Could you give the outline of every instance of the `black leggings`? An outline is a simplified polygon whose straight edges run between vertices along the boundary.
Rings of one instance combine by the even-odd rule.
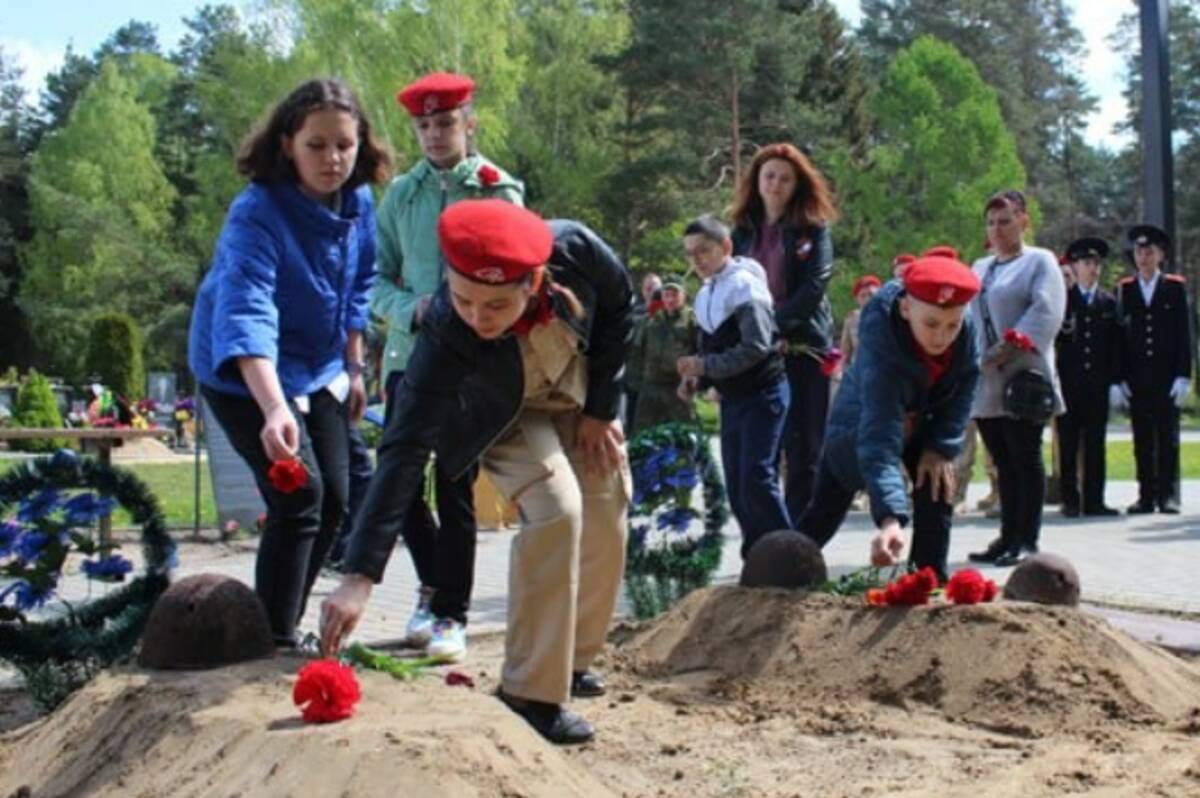
[[[435,463],[434,485],[437,513],[436,521],[424,498],[425,488],[423,479],[402,526],[402,536],[410,552],[421,584],[434,589],[430,611],[438,618],[451,618],[465,625],[473,584],[474,565],[477,542],[473,490],[479,467],[475,464],[457,480],[453,480]],[[392,372],[386,379],[386,417],[390,419],[402,372]]]
[[[299,456],[310,476],[307,486],[288,494],[277,492],[266,475],[272,464],[265,452],[259,436],[265,419],[254,399],[201,388],[205,400],[233,447],[250,468],[268,510],[256,559],[255,588],[266,608],[273,636],[280,645],[294,645],[297,625],[304,615],[307,599],[346,512],[348,489],[348,436],[347,407],[324,389],[310,396],[310,413],[300,414],[292,401],[288,403],[300,431]]]
[[[1036,546],[1039,538],[1046,483],[1042,446],[1043,424],[1005,417],[977,419],[978,429],[996,465],[1001,506],[1001,538],[1008,550]]]

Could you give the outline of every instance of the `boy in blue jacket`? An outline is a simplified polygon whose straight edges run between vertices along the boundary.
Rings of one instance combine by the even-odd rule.
[[[981,286],[970,268],[952,257],[925,255],[911,263],[900,278],[887,283],[861,312],[859,350],[842,383],[832,411],[814,497],[797,528],[823,547],[837,532],[857,491],[866,487],[878,533],[872,541],[871,562],[880,567],[895,564],[906,546],[902,530],[912,519],[914,530],[910,560],[917,568],[931,566],[945,582],[954,492],[953,460],[962,448],[971,405],[979,374],[979,355],[966,308]],[[912,513],[903,469],[913,477]]]

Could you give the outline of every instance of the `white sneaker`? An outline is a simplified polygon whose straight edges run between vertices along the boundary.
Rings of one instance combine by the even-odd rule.
[[[423,646],[428,644],[432,637],[435,618],[431,611],[431,601],[434,591],[430,588],[421,587],[418,592],[417,604],[409,621],[406,628],[406,641],[410,644],[416,646]]]
[[[453,663],[461,661],[466,655],[466,649],[465,626],[452,619],[437,619],[433,625],[431,640],[426,648],[426,655],[442,662]]]

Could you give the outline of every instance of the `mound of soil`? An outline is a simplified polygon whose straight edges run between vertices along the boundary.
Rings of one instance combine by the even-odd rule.
[[[906,708],[924,705],[950,720],[1031,739],[1051,734],[1086,735],[1105,724],[1169,727],[1200,711],[1200,668],[1130,638],[1102,621],[1069,608],[1007,602],[969,606],[935,605],[913,608],[871,608],[854,599],[818,594],[799,597],[794,592],[727,587],[698,591],[624,646],[624,654],[635,673],[736,703],[759,716],[836,713],[863,702]]]
[[[291,688],[300,660],[281,658],[203,672],[114,671],[103,674],[45,719],[0,736],[0,795],[56,796],[76,795],[154,798],[161,796],[428,796],[454,798],[465,796],[608,796],[613,794],[584,770],[571,766],[563,753],[542,741],[531,728],[484,691],[445,687],[438,678],[424,677],[407,684],[378,673],[359,674],[364,698],[357,714],[348,721],[326,725],[305,725],[291,704]]]

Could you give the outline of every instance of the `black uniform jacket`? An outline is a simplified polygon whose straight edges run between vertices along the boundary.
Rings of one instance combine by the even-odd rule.
[[[1149,306],[1145,304],[1136,275],[1124,278],[1117,284],[1117,300],[1123,323],[1122,378],[1135,391],[1169,392],[1174,379],[1182,377],[1190,379],[1192,367],[1189,311],[1187,305],[1185,279],[1178,275],[1161,273]]]

